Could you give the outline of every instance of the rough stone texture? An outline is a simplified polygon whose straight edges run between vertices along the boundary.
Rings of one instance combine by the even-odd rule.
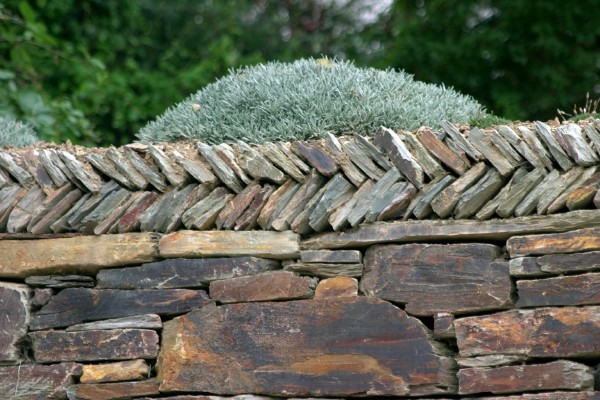
[[[321,280],[318,285],[315,291],[314,298],[319,300],[346,297],[354,297],[358,295],[358,282],[355,278],[339,276],[340,277],[335,277]]]
[[[286,271],[272,271],[249,276],[240,277],[223,280],[217,280],[210,283],[209,291],[211,298],[224,304],[229,303],[260,301],[287,300],[309,298],[313,296],[315,288],[317,285],[317,278],[301,277]]]
[[[470,165],[467,164],[451,150],[440,140],[437,137],[429,128],[420,128],[417,132],[417,138],[435,157],[459,175],[465,173]]]
[[[559,306],[572,305],[600,304],[600,273],[590,273],[581,275],[569,276],[564,276],[533,280],[523,280],[517,281],[517,286],[519,299],[516,305],[518,307]]]
[[[162,315],[177,315],[210,302],[205,291],[197,290],[178,289],[162,290],[117,290],[109,289],[103,290],[78,288],[64,289],[51,299],[49,303],[36,313],[30,325],[30,330],[64,327],[88,321],[93,321],[152,313]]]
[[[155,380],[144,380],[146,381],[109,383],[82,384],[74,385],[68,388],[68,395],[69,399],[87,400],[96,400],[100,399],[107,400],[113,400],[137,398],[141,396],[148,396],[159,395],[158,384]]]
[[[456,357],[456,360],[459,367],[466,368],[494,367],[509,365],[522,364],[526,361],[526,357],[522,355],[483,355],[485,356],[468,357],[464,358],[460,357]]]
[[[0,282],[0,364],[18,362],[23,356],[20,352],[17,343],[26,336],[30,319],[30,289],[27,285],[5,282]]]
[[[59,289],[73,287],[94,287],[95,283],[94,279],[88,276],[76,275],[50,275],[48,276],[30,276],[25,279],[25,283],[34,287],[45,287]]]
[[[447,187],[436,196],[431,203],[431,207],[436,214],[442,218],[445,218],[451,215],[460,199],[463,193],[467,191],[472,186],[487,172],[488,168],[484,163],[479,163]]]
[[[362,263],[362,255],[360,251],[356,250],[340,250],[336,251],[328,250],[309,250],[307,251],[302,251],[300,255],[302,262],[309,263]]]
[[[298,235],[291,232],[245,231],[234,232],[230,231],[207,231],[203,232],[187,231],[180,231],[164,236],[159,243],[160,255],[165,258],[186,257],[240,256],[247,256],[266,257],[276,259],[284,259],[293,258],[299,255]]]
[[[404,174],[413,185],[419,189],[423,187],[424,175],[423,169],[413,156],[404,143],[396,133],[388,128],[380,127],[373,137],[374,144],[378,147],[380,151],[387,155],[398,170]]]
[[[543,364],[512,366],[507,366],[495,368],[476,368],[462,369],[458,371],[459,387],[459,394],[490,393],[515,393],[532,391],[565,389],[570,390],[593,390],[594,380],[591,368],[583,364],[561,360]]]
[[[600,400],[600,392],[597,391],[593,392],[590,391],[586,392],[565,392],[557,391],[555,392],[543,393],[527,394],[510,396],[494,397],[478,397],[478,399],[485,400]]]
[[[48,302],[54,294],[54,290],[46,288],[38,288],[34,290],[33,295],[30,300],[31,306],[34,308],[39,308],[44,305],[48,303]]]
[[[437,313],[433,315],[434,323],[434,336],[441,338],[455,338],[454,321],[454,315],[447,313]]]
[[[110,319],[73,325],[68,327],[65,331],[103,330],[112,329],[162,329],[162,322],[160,316],[155,314],[142,314],[133,316]]]
[[[0,240],[0,277],[21,278],[37,274],[49,274],[65,272],[77,272],[94,273],[103,268],[133,264],[153,261],[158,255],[157,236],[152,233],[131,233],[126,234],[95,236],[83,236],[70,238],[48,239],[31,241],[9,240]]]
[[[586,253],[564,254],[559,254],[547,255],[536,258],[536,262],[542,272],[556,274],[568,272],[591,271],[600,269],[600,252],[584,252]]]
[[[563,233],[540,235],[516,236],[509,239],[507,243],[507,248],[512,258],[531,255],[538,255],[564,253],[573,253],[578,252],[600,250],[600,228],[588,228]]]
[[[511,294],[511,287],[508,264],[493,262],[500,254],[500,249],[496,246],[480,244],[434,245],[417,244],[401,245],[373,246],[367,250],[364,261],[365,271],[361,284],[361,290],[369,296],[406,304],[405,310],[410,314],[424,316],[432,315],[439,312],[460,313],[506,308],[512,305]]]
[[[339,168],[335,159],[316,144],[300,141],[296,141],[291,144],[291,150],[295,152],[300,157],[317,170],[324,176],[332,176],[337,172]]]
[[[509,268],[511,276],[520,277],[534,277],[546,275],[541,269],[535,257],[520,257],[509,260]]]
[[[39,363],[51,363],[65,361],[91,361],[114,360],[124,360],[141,358],[146,359],[156,358],[159,347],[159,338],[156,332],[152,330],[118,329],[120,330],[97,330],[76,332],[54,331],[45,331],[33,332],[29,334],[33,346],[35,361]]]
[[[150,373],[150,367],[145,360],[139,359],[135,360],[125,361],[109,363],[84,365],[82,369],[82,374],[80,378],[80,383],[97,383],[106,382],[129,381],[141,380],[147,378]]]
[[[21,400],[52,399],[67,399],[67,387],[75,382],[75,376],[81,375],[81,365],[73,363],[62,363],[53,365],[23,365],[6,367],[0,365],[0,395],[2,399]]]
[[[354,264],[342,263],[305,263],[299,261],[295,262],[284,262],[284,269],[286,270],[308,275],[328,278],[329,277],[343,276],[350,277],[360,277],[363,273],[363,264],[361,263]]]
[[[280,268],[280,261],[249,257],[228,257],[226,258],[174,259],[145,264],[139,267],[132,267],[119,269],[101,270],[97,276],[97,288],[134,289],[166,289],[207,287],[211,281],[255,274]]]
[[[392,305],[380,300],[360,297],[326,300],[308,300],[279,303],[248,303],[217,307],[209,305],[166,323],[157,368],[161,391],[194,391],[218,394],[235,394],[250,393],[282,396],[391,395],[420,395],[449,392],[454,386],[452,361],[444,356],[447,352],[440,344],[429,339],[426,328],[418,321]],[[184,354],[195,354],[192,359]]]
[[[229,193],[226,188],[219,187],[214,190],[206,197],[202,199],[188,210],[183,213],[182,218],[182,223],[189,229],[208,230],[212,229],[220,213],[234,197],[234,195]]]
[[[544,308],[529,310],[513,310],[489,315],[460,318],[455,320],[455,327],[460,357],[466,357],[484,355],[521,355],[540,358],[575,357],[600,357],[600,306],[588,306],[581,308],[574,307],[552,308]]]

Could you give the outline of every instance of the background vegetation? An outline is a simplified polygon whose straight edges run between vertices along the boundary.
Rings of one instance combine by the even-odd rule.
[[[289,61],[304,57],[328,56],[354,60],[356,65],[404,69],[424,82],[443,83],[473,97],[497,115],[513,119],[548,119],[556,116],[556,108],[567,110],[584,101],[587,91],[595,99],[600,91],[600,27],[593,16],[600,14],[600,1],[582,0],[572,7],[559,0],[462,0],[458,3],[439,0],[395,0],[384,10],[385,1],[353,0],[197,0],[0,0],[0,115],[9,115],[26,121],[45,139],[95,145],[119,144],[131,141],[140,128],[169,107],[225,74],[231,68],[274,60]]]

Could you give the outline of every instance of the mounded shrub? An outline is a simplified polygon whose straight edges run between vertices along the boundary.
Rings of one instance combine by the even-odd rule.
[[[441,120],[463,123],[484,114],[483,107],[472,98],[445,87],[415,81],[411,75],[401,71],[358,68],[350,62],[324,59],[305,59],[290,63],[274,62],[230,71],[229,75],[205,87],[146,125],[136,136],[143,142],[174,141],[180,139],[197,139],[210,143],[232,142],[239,139],[253,143],[282,140],[286,141],[319,137],[326,132],[341,134],[348,132],[371,133],[381,125],[395,129],[413,130],[424,125],[436,127]]]
[[[11,117],[5,116],[0,116],[0,147],[7,145],[11,145],[17,147],[22,147],[34,144],[40,140],[30,126]]]

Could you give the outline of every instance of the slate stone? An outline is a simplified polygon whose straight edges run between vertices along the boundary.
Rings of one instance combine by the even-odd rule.
[[[115,181],[108,181],[98,193],[90,194],[85,202],[77,205],[77,208],[74,207],[67,213],[66,224],[68,228],[77,230],[82,220],[90,213],[107,197],[121,188]]]
[[[481,209],[486,202],[496,195],[498,191],[502,188],[504,181],[499,172],[494,169],[489,169],[483,177],[476,183],[462,194],[455,208],[454,215],[455,219],[469,218],[475,214]]]
[[[600,335],[600,306],[581,307],[541,308],[529,310],[513,310],[489,315],[460,318],[455,320],[455,327],[460,357],[468,357],[484,355],[520,355],[537,358],[586,357],[598,357],[600,353],[600,343],[597,339]]]
[[[78,189],[74,189],[69,192],[56,203],[51,205],[51,208],[44,208],[43,211],[37,210],[35,215],[32,218],[28,227],[28,231],[33,234],[44,234],[53,232],[52,228],[53,224],[63,216],[83,197],[83,193]],[[37,221],[32,225],[34,220]]]
[[[4,168],[9,174],[23,186],[27,188],[31,188],[35,184],[35,180],[27,170],[18,165],[14,158],[9,154],[4,152],[0,152],[0,166]]]
[[[385,155],[381,153],[377,147],[372,143],[370,139],[357,133],[353,133],[354,142],[360,149],[380,166],[385,171],[389,170],[393,165],[385,156]]]
[[[41,149],[38,158],[40,162],[54,183],[57,187],[61,187],[70,182],[69,178],[68,178],[58,166],[53,163],[52,158],[52,151],[45,149]]]
[[[169,187],[164,175],[161,174],[147,163],[137,152],[129,148],[125,147],[124,148],[125,155],[128,159],[143,177],[155,188],[161,192],[166,192]]]
[[[515,149],[497,130],[493,129],[490,134],[490,138],[492,142],[495,146],[504,156],[511,164],[516,165],[520,165],[523,163],[524,159]]]
[[[39,363],[51,363],[65,361],[82,361],[125,360],[138,358],[149,359],[156,358],[159,348],[159,338],[157,333],[151,330],[123,329],[125,330],[97,330],[76,332],[54,331],[56,330],[33,332],[28,335],[32,342],[35,361]]]
[[[493,144],[490,137],[481,130],[475,127],[470,130],[468,137],[469,141],[474,147],[480,151],[483,156],[487,159],[502,176],[509,176],[514,171],[516,164],[511,163]]]
[[[409,206],[417,194],[418,191],[414,185],[407,183],[402,190],[394,194],[389,202],[381,211],[377,217],[377,221],[384,221],[396,219],[406,215]]]
[[[108,157],[103,157],[99,154],[95,153],[87,153],[84,157],[92,166],[105,175],[109,178],[115,180],[121,185],[128,188],[133,190],[137,190],[138,188],[131,180],[120,172],[114,162]]]
[[[268,198],[266,203],[262,208],[258,217],[257,222],[260,227],[265,230],[270,230],[274,220],[287,206],[294,195],[300,187],[301,185],[290,179],[274,191]]]
[[[143,192],[125,211],[115,224],[115,230],[119,233],[127,233],[139,230],[141,224],[140,220],[142,216],[150,206],[159,199],[159,194],[152,192]]]
[[[49,288],[37,288],[33,290],[33,295],[30,300],[31,307],[35,309],[38,309],[47,304],[54,294],[54,290]]]
[[[489,168],[483,163],[478,163],[444,189],[431,200],[431,207],[438,216],[442,218],[448,218],[453,212],[462,195],[481,178],[485,175]]]
[[[340,167],[343,173],[354,186],[359,187],[367,178],[355,164],[350,159],[342,147],[342,145],[336,136],[328,132],[325,137],[325,150],[335,157],[337,163]]]
[[[598,163],[600,160],[594,150],[589,146],[584,138],[582,130],[577,124],[569,123],[561,126],[555,131],[555,137],[559,144],[574,161],[577,165],[586,166],[590,166]]]
[[[510,188],[505,198],[497,207],[496,212],[501,218],[508,218],[513,216],[516,209],[519,205],[531,191],[541,183],[544,178],[544,176],[539,169],[535,169],[519,180],[511,181]]]
[[[277,142],[273,144],[275,144],[281,152],[283,152],[302,173],[305,174],[309,173],[312,168],[308,165],[294,153],[291,149],[291,144],[287,142]]]
[[[128,191],[127,189],[121,188],[110,194],[105,198],[89,213],[81,220],[79,227],[80,231],[85,234],[92,234],[98,225],[102,223],[109,214],[115,209],[127,204],[131,196],[132,192]]]
[[[235,222],[234,230],[254,230],[258,225],[258,219],[262,210],[267,203],[274,190],[274,187],[270,185],[266,185],[260,188],[245,211],[243,213]]]
[[[411,315],[428,316],[441,312],[457,314],[507,308],[512,305],[511,286],[508,263],[493,262],[500,254],[500,248],[485,244],[465,244],[443,245],[410,244],[408,245],[390,245],[370,247],[366,252],[364,260],[365,271],[361,283],[361,291],[369,296],[406,304],[405,310]]]
[[[75,229],[69,224],[68,220],[74,216],[79,214],[82,207],[83,207],[89,202],[91,198],[95,197],[99,194],[86,193],[81,197],[71,206],[67,212],[51,224],[50,229],[56,234],[64,233],[70,231]]]
[[[553,134],[551,128],[546,124],[539,121],[535,121],[536,132],[540,138],[541,137],[544,142],[555,160],[557,161],[561,168],[565,171],[569,170],[573,166],[573,162],[568,156],[563,149],[557,139],[563,135],[559,134]],[[567,140],[565,138],[561,138],[561,141],[565,142]]]
[[[137,359],[138,360],[133,360],[109,363],[83,365],[82,370],[82,374],[79,381],[81,383],[98,383],[107,382],[130,381],[142,380],[148,377],[150,373],[150,367],[145,360]]]
[[[373,191],[374,181],[369,179],[365,181],[348,201],[331,214],[328,220],[333,229],[337,232],[348,225],[348,218],[350,214],[354,209],[357,203],[363,199]]]
[[[423,188],[424,178],[423,169],[410,152],[400,137],[393,131],[387,128],[380,127],[374,136],[373,140],[375,145],[390,158],[392,162],[401,173],[406,176],[411,183],[419,189]]]
[[[20,353],[18,342],[26,336],[30,319],[30,288],[26,285],[16,283],[0,282],[0,364],[19,362],[24,355]]]
[[[82,288],[70,288],[63,290],[53,297],[50,302],[34,315],[30,325],[30,330],[37,330],[70,326],[84,322],[146,314],[177,315],[203,305],[210,301],[206,292],[199,290],[176,289],[164,290],[127,290],[107,289],[103,290]]]
[[[39,151],[35,150],[29,150],[21,153],[26,168],[30,173],[34,179],[37,183],[47,195],[50,195],[56,188],[51,178],[44,168],[39,159]]]
[[[597,173],[598,168],[595,166],[583,170],[576,179],[572,180],[565,185],[565,189],[550,205],[547,210],[548,213],[555,213],[560,211],[564,208],[571,193],[589,183],[591,178],[594,183],[600,183],[600,173]],[[588,204],[582,206],[574,207],[572,209],[579,209],[583,208],[592,202],[593,194],[587,195],[587,200],[584,199],[574,199],[578,202],[582,201]],[[571,169],[575,171],[575,168]]]
[[[305,251],[301,251],[300,257],[302,262],[307,263],[362,263],[362,255],[360,251],[356,250],[339,250],[335,251],[329,250],[307,250]]]
[[[62,364],[46,365],[24,364],[17,366],[4,366],[0,367],[0,393],[2,393],[5,399],[18,400],[49,399],[67,399],[67,387],[75,383],[76,377],[81,375],[81,365],[73,363],[60,363]]]
[[[10,177],[11,176],[0,167],[0,189],[2,189],[6,187],[14,184],[14,183]]]
[[[297,155],[324,176],[332,176],[336,174],[339,167],[334,157],[329,154],[322,148],[315,143],[310,143],[303,141],[296,141],[291,144],[291,150]]]
[[[223,304],[230,303],[285,300],[300,299],[311,298],[317,285],[317,278],[301,277],[286,271],[270,271],[254,275],[211,281],[209,291],[211,298]]]
[[[513,174],[509,182],[505,185],[502,188],[495,197],[487,202],[474,216],[479,220],[484,220],[489,219],[494,216],[499,206],[502,205],[508,201],[511,190],[514,190],[514,186],[517,182],[521,182],[527,177],[528,173],[526,167],[521,167]]]
[[[526,141],[525,141],[514,132],[510,127],[506,126],[499,126],[498,131],[499,135],[509,143],[534,167],[538,170],[545,175],[546,173],[546,164],[529,146]]]
[[[530,148],[536,155],[547,170],[551,170],[554,169],[553,164],[553,158],[541,142],[536,134],[535,134],[525,126],[518,126],[517,129],[524,140]],[[563,159],[564,165],[565,168],[560,167],[564,170],[568,170],[572,165],[567,159]]]
[[[461,149],[475,161],[483,160],[484,158],[482,154],[470,143],[464,135],[460,133],[458,129],[451,123],[448,121],[444,120],[440,122],[440,125],[444,130]]]
[[[234,149],[230,145],[226,143],[222,143],[220,144],[212,146],[215,151],[218,155],[227,165],[241,180],[245,185],[250,183],[254,180],[244,172],[237,162]]]
[[[542,364],[511,366],[506,366],[495,368],[474,368],[462,369],[458,371],[459,387],[459,394],[490,393],[515,393],[546,390],[593,390],[594,382],[592,369],[586,365],[564,360]]]
[[[392,201],[398,197],[399,193],[402,193],[405,187],[409,185],[414,186],[407,182],[402,181],[394,184],[384,193],[377,199],[375,199],[371,206],[365,215],[364,221],[367,223],[371,223],[377,220],[381,211],[389,206]],[[409,202],[405,202],[407,208]]]
[[[595,185],[586,185],[575,189],[570,193],[568,195],[566,199],[565,204],[570,211],[584,209],[593,207],[593,201],[598,192],[598,187]]]
[[[515,209],[514,212],[515,216],[519,217],[531,214],[536,208],[545,191],[551,190],[560,179],[560,174],[558,170],[553,170],[545,176],[542,181],[529,192]]]
[[[580,177],[583,171],[580,167],[575,167],[562,174],[560,178],[553,182],[553,184],[543,191],[537,205],[537,214],[545,214],[549,212],[549,208],[557,199],[560,195],[566,191],[568,187]]]
[[[191,177],[185,169],[184,169],[173,160],[170,159],[162,150],[155,146],[150,144],[148,147],[148,152],[162,173],[173,186],[180,188],[190,183]]]
[[[118,223],[125,213],[127,213],[132,207],[137,205],[147,194],[147,192],[133,192],[126,201],[121,204],[108,213],[104,219],[94,228],[93,232],[95,235],[99,235],[109,233],[118,233]]]
[[[511,258],[532,255],[556,254],[561,253],[570,253],[600,250],[600,228],[588,228],[568,232],[542,235],[518,236],[511,237],[507,243],[507,249]]]
[[[258,147],[258,151],[260,152],[277,167],[281,169],[293,179],[298,182],[302,183],[305,181],[305,177],[301,170],[294,164],[290,158],[273,143],[268,142],[262,144]]]
[[[511,276],[520,277],[534,277],[546,275],[545,271],[542,271],[535,257],[520,257],[509,260],[509,268]]]
[[[56,207],[60,203],[62,199],[70,193],[75,187],[71,184],[67,184],[60,188],[54,190],[44,199],[43,203],[36,208],[32,214],[31,218],[28,225],[28,231],[31,231],[31,228]]]
[[[160,394],[158,389],[159,383],[152,379],[143,381],[129,382],[99,383],[81,384],[73,385],[68,388],[68,398],[80,400],[98,400],[96,399],[111,400],[138,398],[142,396],[155,396]]]
[[[284,263],[284,270],[294,272],[305,275],[316,276],[326,278],[341,276],[350,277],[360,277],[363,273],[363,263],[305,263],[298,261],[296,262],[288,262]]]
[[[250,175],[256,179],[268,180],[275,183],[280,184],[284,183],[286,179],[285,175],[257,151],[244,142],[242,141],[237,141],[238,158],[237,159],[239,165]]]
[[[438,138],[428,127],[421,127],[416,134],[418,140],[440,161],[459,175],[462,175],[470,166],[470,164],[466,163],[459,157],[440,140]]]
[[[174,259],[145,264],[138,267],[107,269],[100,271],[97,276],[97,288],[134,289],[166,289],[207,287],[211,281],[255,274],[280,268],[280,261],[250,257],[227,257],[223,258]]]
[[[531,280],[521,280],[517,281],[517,287],[519,299],[515,306],[520,307],[566,306],[573,305],[600,304],[600,273],[588,273],[583,275],[565,276]]]
[[[153,229],[160,232],[167,233],[180,229],[183,225],[182,216],[185,212],[200,200],[206,198],[211,192],[212,188],[212,184],[191,184],[179,190],[174,190],[167,195],[162,203],[159,212],[153,217]],[[144,228],[142,220],[142,230]]]
[[[423,219],[429,217],[433,212],[431,202],[444,190],[450,185],[455,182],[455,178],[453,176],[448,175],[436,178],[424,186],[420,193],[417,194],[412,200],[405,211],[403,219],[406,220],[412,215],[419,219]]]
[[[488,367],[493,367],[509,365],[522,364],[526,361],[526,357],[521,355],[487,355],[483,356],[469,357],[466,358],[456,357],[456,360],[459,367],[465,368]]]
[[[403,138],[408,144],[416,159],[426,175],[431,179],[447,174],[446,172],[441,166],[430,154],[427,148],[417,139],[415,135],[410,132],[403,132]]]
[[[115,318],[73,325],[66,328],[67,332],[94,330],[125,329],[162,329],[162,322],[160,316],[156,314],[142,314],[128,317]]]
[[[589,271],[600,269],[600,252],[591,251],[589,252],[570,254],[557,254],[547,255],[535,258],[537,264],[542,272],[549,273],[558,274],[574,272]]]
[[[176,162],[196,180],[201,183],[207,183],[215,185],[218,185],[220,182],[216,176],[212,172],[209,165],[205,163],[198,158],[192,155],[188,155],[184,156],[179,152],[173,149],[172,153],[175,158]]]
[[[352,163],[358,167],[365,175],[371,179],[375,180],[379,180],[385,173],[385,171],[378,167],[368,155],[364,153],[362,149],[355,143],[351,141],[346,141],[342,143],[344,152],[347,154]]]
[[[311,228],[318,232],[323,230],[329,227],[328,219],[333,212],[347,202],[353,195],[356,191],[354,186],[344,178],[343,174],[336,174],[323,188],[323,193],[315,205],[308,222]]]
[[[182,214],[181,219],[184,226],[189,229],[207,230],[212,229],[219,214],[223,209],[234,197],[228,190],[222,187],[217,187],[207,196],[201,200]]]
[[[215,174],[226,186],[236,193],[239,193],[243,188],[243,184],[234,172],[216,152],[212,147],[199,141],[197,147],[198,151],[207,162],[209,163]]]
[[[80,161],[73,155],[65,151],[58,151],[58,155],[80,183],[89,191],[93,193],[99,192],[105,183],[98,174],[87,164],[85,164]]]
[[[239,217],[244,213],[255,197],[262,188],[258,183],[254,182],[246,187],[229,202],[224,207],[217,217],[216,221],[216,229],[233,229],[234,226]]]
[[[454,321],[454,315],[449,313],[441,312],[443,313],[436,313],[433,315],[434,329],[434,335],[439,338],[455,338]]]
[[[6,225],[6,231],[9,233],[19,233],[25,231],[32,217],[35,213],[38,207],[42,206],[46,196],[38,186],[34,186],[16,203],[9,216]]]
[[[554,392],[538,393],[496,397],[479,397],[479,399],[486,400],[600,400],[600,392],[577,392],[555,391]]]
[[[20,186],[15,185],[13,186],[9,186],[5,188],[0,190],[0,231],[5,231],[9,218],[11,213],[14,208],[22,198],[26,195],[28,191]]]
[[[163,332],[163,340],[157,366],[161,392],[177,391],[235,395],[244,393],[265,394],[280,396],[344,396],[365,394],[382,396],[442,394],[454,390],[453,361],[447,357],[448,350],[428,337],[427,330],[418,320],[408,316],[400,309],[383,301],[361,297],[349,297],[336,299],[236,304],[218,307],[209,305],[166,323]],[[182,349],[197,355],[194,359],[182,356]],[[386,332],[384,339],[381,332]]]
[[[314,294],[314,298],[318,300],[351,297],[358,296],[358,280],[354,278],[341,276],[323,279],[319,282]]]
[[[34,287],[45,287],[59,289],[77,287],[94,287],[95,281],[92,277],[80,275],[46,275],[42,276],[30,276],[25,279],[25,283]]]
[[[374,184],[371,190],[363,195],[363,197],[357,199],[357,201],[353,209],[348,213],[347,220],[352,227],[356,226],[363,221],[366,215],[369,211],[374,201],[382,196],[389,191],[392,186],[402,178],[398,170],[393,166],[379,181]]]

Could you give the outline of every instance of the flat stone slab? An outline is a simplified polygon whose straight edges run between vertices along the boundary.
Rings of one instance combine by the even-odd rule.
[[[516,236],[509,239],[506,246],[511,258],[525,256],[564,253],[571,253],[600,250],[600,228],[590,228],[555,234],[520,236]]]
[[[477,397],[481,400],[600,400],[600,392],[596,391],[582,392],[555,391],[555,392],[529,394],[495,397]]]
[[[600,357],[600,306],[544,308],[529,310],[515,310],[487,315],[455,319],[455,327],[460,357],[467,357],[485,355],[523,355],[528,357],[545,358],[572,357]]]
[[[136,315],[129,317],[123,317],[91,322],[69,326],[65,331],[101,330],[112,329],[162,329],[162,322],[160,316],[156,314],[143,314],[141,315]]]
[[[284,262],[284,270],[295,272],[301,274],[321,277],[326,278],[341,276],[352,277],[360,277],[363,273],[363,263],[357,263],[350,264],[346,263],[304,263],[300,261],[295,262]]]
[[[31,290],[27,285],[15,283],[4,282],[0,282],[0,364],[18,362],[23,358],[16,343],[26,336],[30,319],[30,309],[31,307],[29,298]]]
[[[459,394],[490,393],[514,393],[547,390],[593,390],[594,386],[593,369],[583,364],[564,360],[560,360],[544,364],[507,366],[493,368],[474,368],[462,369],[458,371],[459,387]]]
[[[430,316],[440,312],[457,314],[507,308],[512,305],[511,286],[508,263],[493,262],[500,254],[500,247],[484,244],[463,244],[443,245],[409,244],[407,245],[387,245],[370,247],[366,252],[364,262],[365,272],[361,281],[361,291],[370,296],[406,304],[405,310],[410,314],[422,316]]]
[[[328,278],[320,281],[315,291],[314,298],[319,300],[323,299],[327,299],[358,296],[358,280],[354,278],[340,276],[338,277]]]
[[[248,256],[265,257],[275,259],[287,259],[299,256],[299,236],[291,231],[278,232],[260,231],[205,231],[201,232],[191,231],[180,231],[164,236],[159,243],[160,255],[165,258],[187,257]]]
[[[128,382],[100,383],[90,384],[82,384],[74,385],[68,388],[68,395],[70,399],[93,400],[99,399],[108,400],[139,398],[141,396],[153,396],[160,395],[158,388],[158,383],[154,380],[144,380],[146,381]]]
[[[362,263],[362,255],[360,251],[356,250],[340,250],[336,251],[326,250],[315,250],[311,251],[301,251],[301,261],[307,263]]]
[[[33,347],[35,361],[39,363],[51,363],[65,361],[91,361],[141,359],[151,359],[156,358],[159,347],[159,336],[154,330],[119,329],[117,330],[98,330],[75,332],[56,331],[52,330],[35,332],[29,334]]]
[[[72,288],[63,290],[52,298],[34,317],[30,325],[30,330],[37,330],[70,326],[84,322],[123,317],[152,313],[162,315],[177,315],[210,302],[207,293],[201,290],[174,289],[164,290],[118,290],[108,289],[102,290],[94,289]]]
[[[84,365],[82,369],[82,374],[79,381],[82,383],[100,383],[105,382],[132,381],[146,379],[150,373],[150,367],[146,361],[142,359],[136,359],[138,360],[133,360],[109,363]]]
[[[235,303],[240,302],[263,301],[286,300],[309,298],[313,296],[317,283],[317,278],[302,277],[287,271],[272,271],[254,275],[221,280],[211,281],[209,290],[211,298],[222,303]]]
[[[208,305],[166,323],[157,368],[161,392],[179,391],[234,395],[248,393],[287,396],[414,395],[446,393],[454,388],[453,361],[444,355],[451,354],[440,344],[431,339],[426,328],[421,322],[389,303],[376,299],[354,297],[325,300],[309,300],[282,302],[250,303],[221,306]]]
[[[540,270],[547,273],[554,273],[556,274],[568,272],[589,271],[600,269],[600,252],[584,252],[586,253],[564,254],[557,254],[541,256],[536,258],[536,262],[539,266]]]
[[[589,273],[580,275],[564,276],[532,280],[521,280],[517,281],[518,298],[517,307],[562,306],[573,305],[600,304],[600,273]]]
[[[17,366],[0,366],[0,392],[4,399],[26,400],[35,399],[67,399],[67,388],[75,382],[75,377],[81,375],[82,369],[81,364],[69,363],[62,363],[51,365],[30,365],[25,364]]]
[[[211,281],[255,274],[281,268],[280,261],[251,257],[221,257],[219,258],[184,259],[171,259],[145,264],[139,267],[132,267],[116,269],[109,269],[100,271],[97,276],[97,288],[134,289],[163,289],[186,288],[207,287]]]
[[[87,274],[94,273],[103,268],[127,265],[153,261],[158,257],[157,235],[152,233],[131,233],[123,234],[35,240],[0,240],[0,277],[17,278],[24,278],[32,275],[82,272]]]

